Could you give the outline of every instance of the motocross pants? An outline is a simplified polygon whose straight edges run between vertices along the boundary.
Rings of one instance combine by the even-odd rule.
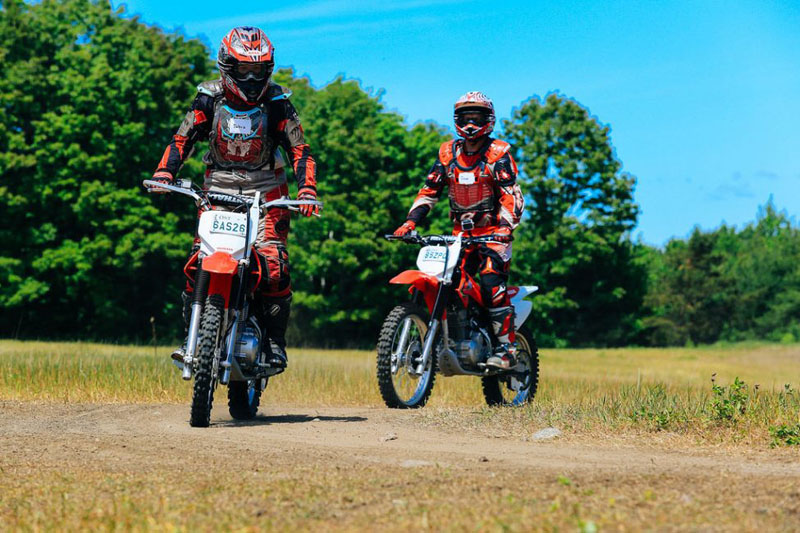
[[[480,246],[470,254],[465,265],[468,272],[473,275],[478,274],[482,300],[489,312],[494,332],[500,344],[507,344],[515,342],[514,313],[507,290],[507,285],[511,254],[511,244],[490,244]]]

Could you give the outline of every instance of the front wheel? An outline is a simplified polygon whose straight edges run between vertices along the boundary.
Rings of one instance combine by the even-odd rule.
[[[506,405],[519,406],[532,401],[536,393],[538,385],[539,369],[538,350],[531,334],[526,328],[522,326],[516,333],[517,350],[516,357],[517,364],[512,371],[482,378],[482,386],[486,403],[491,406],[500,405]]]
[[[233,381],[229,383],[228,390],[228,403],[230,415],[237,420],[251,420],[256,416],[260,402],[262,391],[260,380],[251,380],[247,381]]]
[[[426,366],[422,369],[422,352],[427,331],[426,313],[420,306],[410,303],[395,306],[384,322],[380,332],[377,348],[377,377],[381,395],[387,407],[403,409],[423,407],[429,399],[435,380],[436,354],[432,353]]]
[[[210,416],[212,408],[214,391],[217,381],[217,372],[218,368],[216,351],[219,342],[222,312],[222,305],[216,298],[209,296],[206,301],[201,318],[194,365],[196,369],[191,409],[190,422],[191,427],[208,427],[210,423]]]

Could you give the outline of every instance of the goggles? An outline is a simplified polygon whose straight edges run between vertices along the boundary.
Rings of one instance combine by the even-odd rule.
[[[476,126],[481,127],[485,126],[490,121],[487,113],[479,111],[464,111],[456,114],[455,121],[457,125],[463,127],[470,123]]]
[[[241,81],[252,80],[264,80],[271,74],[273,65],[269,63],[256,63],[238,62],[234,68],[232,73],[234,78]]]

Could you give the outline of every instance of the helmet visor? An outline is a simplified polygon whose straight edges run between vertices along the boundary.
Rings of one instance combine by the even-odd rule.
[[[464,110],[456,113],[455,121],[458,126],[463,127],[467,126],[468,124],[472,124],[478,127],[483,127],[488,123],[489,119],[488,115],[485,111],[475,110]]]
[[[234,78],[241,81],[250,80],[264,80],[272,73],[272,64],[266,63],[256,63],[238,62],[232,72]]]

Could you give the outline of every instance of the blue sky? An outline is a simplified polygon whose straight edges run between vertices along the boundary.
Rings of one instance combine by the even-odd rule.
[[[530,97],[557,91],[582,103],[602,122],[611,126],[612,140],[625,169],[638,177],[636,199],[643,209],[635,236],[658,246],[673,236],[685,237],[695,225],[711,229],[724,221],[739,226],[754,219],[758,207],[772,196],[777,206],[794,216],[800,209],[800,24],[800,0],[708,1],[518,1],[496,2],[460,0],[262,2],[174,2],[133,0],[124,2],[131,14],[140,14],[143,21],[202,38],[215,48],[231,26],[248,24],[262,27],[274,42],[278,66],[290,66],[320,87],[340,75],[360,80],[364,87],[383,91],[382,101],[412,122],[429,119],[450,126],[454,99],[468,90],[481,90],[493,99],[500,119]]]

